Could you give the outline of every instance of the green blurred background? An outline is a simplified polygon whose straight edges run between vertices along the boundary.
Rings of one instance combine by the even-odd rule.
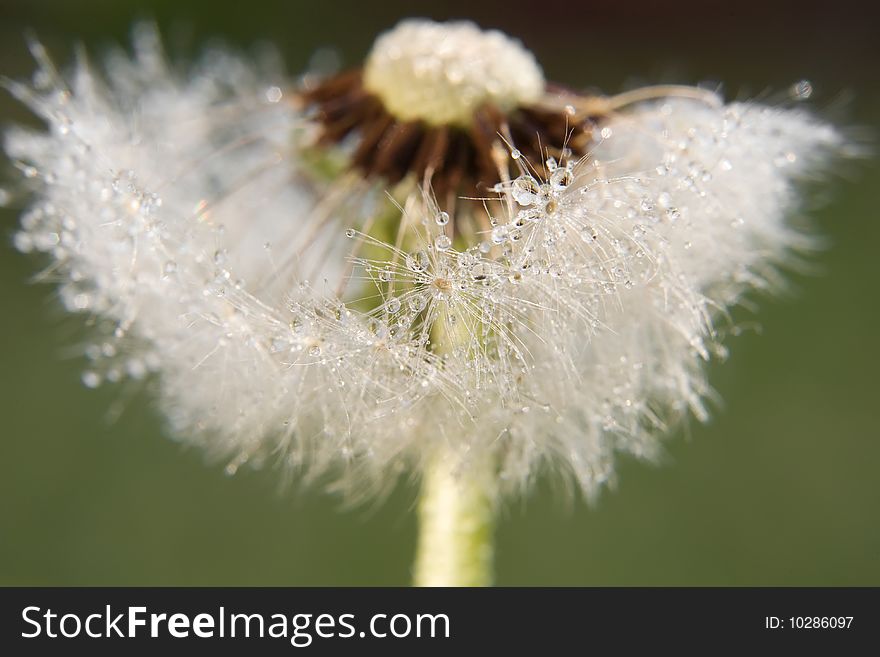
[[[527,499],[506,505],[497,533],[497,582],[504,585],[880,585],[880,442],[878,393],[878,195],[880,171],[873,160],[847,166],[814,218],[830,247],[816,258],[819,275],[792,275],[795,291],[782,300],[761,299],[759,314],[737,313],[743,326],[761,325],[730,341],[731,358],[712,367],[712,380],[724,402],[710,423],[669,438],[667,459],[659,467],[622,459],[617,490],[606,492],[594,507],[565,502],[545,480]],[[86,389],[79,381],[83,360],[69,355],[83,333],[82,320],[64,317],[50,287],[27,284],[40,263],[10,248],[17,212],[8,208],[0,213],[0,288],[2,295],[0,401],[0,584],[63,585],[407,585],[415,536],[413,488],[402,484],[385,504],[349,510],[319,491],[281,490],[279,472],[244,472],[232,477],[163,436],[161,419],[143,395],[127,401],[121,388]],[[192,53],[212,36],[243,47],[265,39],[279,45],[292,72],[303,68],[316,47],[335,46],[349,65],[359,61],[377,33],[403,16],[468,17],[518,36],[534,51],[552,80],[614,92],[634,83],[723,81],[729,97],[772,97],[798,79],[809,78],[816,89],[811,105],[821,113],[868,136],[880,117],[878,21],[846,2],[823,3],[702,3],[583,3],[567,2],[439,3],[251,2],[79,0],[75,2],[3,0],[0,4],[0,73],[23,77],[32,69],[21,34],[32,27],[59,60],[67,60],[77,39],[94,49],[125,40],[133,19],[153,17],[179,51]],[[0,100],[2,123],[29,119],[5,93]],[[109,409],[122,400],[125,412],[111,422]]]

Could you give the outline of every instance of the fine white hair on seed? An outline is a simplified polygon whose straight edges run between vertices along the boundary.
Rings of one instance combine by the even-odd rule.
[[[435,125],[447,124],[468,125],[476,108],[488,103],[505,110],[536,101],[544,91],[545,81],[541,70],[533,55],[518,42],[498,31],[484,31],[469,21],[438,23],[426,20],[406,20],[379,37],[367,59],[364,70],[364,87],[379,97],[388,111],[401,121],[418,120]]]

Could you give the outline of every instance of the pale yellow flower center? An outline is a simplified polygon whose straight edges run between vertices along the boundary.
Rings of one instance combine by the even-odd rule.
[[[364,85],[367,90],[379,97],[388,111],[400,121],[423,121],[431,125],[470,125],[475,109],[490,103],[503,111],[537,101],[543,92],[545,83],[542,72],[533,55],[518,42],[497,31],[483,31],[471,22],[436,23],[424,20],[412,20],[403,22],[377,39],[364,67]]]

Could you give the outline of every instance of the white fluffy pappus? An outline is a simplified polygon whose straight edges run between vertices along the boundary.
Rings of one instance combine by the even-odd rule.
[[[46,130],[13,129],[6,134],[5,148],[33,194],[14,242],[20,250],[47,253],[67,309],[96,317],[103,333],[87,355],[95,361],[83,378],[87,385],[128,377],[153,381],[174,435],[228,461],[230,473],[245,462],[279,461],[313,477],[330,471],[344,489],[391,481],[400,472],[415,471],[441,449],[456,471],[490,460],[505,491],[521,490],[544,464],[568,475],[589,496],[613,478],[616,451],[651,458],[670,426],[689,413],[706,418],[703,362],[721,349],[712,322],[751,288],[760,287],[802,238],[785,220],[798,208],[797,182],[818,173],[847,146],[839,132],[803,111],[745,103],[724,104],[718,96],[661,99],[625,107],[606,120],[589,156],[575,161],[526,162],[511,151],[521,176],[497,183],[485,231],[473,237],[452,234],[448,215],[427,194],[411,193],[402,204],[397,240],[379,231],[383,185],[349,172],[327,181],[308,152],[310,116],[291,101],[281,71],[258,68],[225,51],[213,51],[185,74],[168,67],[153,28],[136,29],[134,56],[108,57],[105,77],[82,58],[66,79],[57,74],[39,44],[33,47],[40,66],[32,83],[7,86],[46,123]]]

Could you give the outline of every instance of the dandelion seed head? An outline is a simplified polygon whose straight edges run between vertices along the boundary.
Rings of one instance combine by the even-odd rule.
[[[14,243],[22,251],[43,253],[51,262],[65,308],[92,317],[97,328],[83,382],[88,388],[125,379],[154,387],[174,435],[225,460],[229,473],[248,463],[280,462],[310,480],[331,472],[340,489],[381,488],[403,471],[418,470],[441,448],[458,472],[491,459],[505,491],[523,490],[544,464],[554,466],[589,496],[613,480],[616,453],[652,458],[661,449],[661,437],[688,415],[707,418],[705,361],[721,354],[725,312],[753,289],[773,289],[780,264],[809,241],[786,220],[799,206],[799,182],[819,175],[847,146],[840,133],[808,112],[749,103],[724,104],[716,95],[642,101],[590,119],[591,149],[572,151],[562,138],[535,160],[536,149],[496,140],[487,151],[510,154],[488,186],[491,197],[443,204],[427,180],[404,176],[390,191],[385,180],[314,158],[318,123],[277,69],[256,67],[228,51],[215,50],[184,74],[167,65],[154,29],[139,27],[133,56],[116,53],[106,63],[106,75],[83,59],[63,79],[40,51],[35,82],[10,84],[10,91],[47,122],[46,130],[11,129],[4,145],[31,196]],[[510,38],[460,23],[438,25],[415,20],[379,38],[364,76],[389,109],[397,102],[424,113],[411,119],[457,121],[486,99],[501,105],[540,102],[544,84],[534,59]]]
[[[364,84],[366,89],[376,94],[394,116],[403,121],[421,121],[435,125],[451,124],[467,126],[472,122],[474,113],[480,106],[489,103],[505,110],[536,101],[543,92],[545,83],[542,72],[533,55],[517,41],[497,31],[484,31],[471,22],[464,21],[441,23],[424,20],[406,20],[379,37],[367,59],[364,70]]]

